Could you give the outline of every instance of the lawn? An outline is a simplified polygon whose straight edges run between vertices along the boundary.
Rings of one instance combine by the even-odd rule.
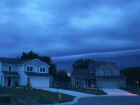
[[[32,89],[16,88],[0,88],[0,95],[7,95],[11,96],[11,102],[13,103],[17,103],[19,105],[23,105],[38,104],[51,104],[60,102],[60,103],[64,102],[71,101],[75,98],[74,97],[69,95],[61,94],[61,98],[60,100],[59,93],[56,93],[47,91]]]
[[[80,92],[91,94],[98,95],[106,95],[106,94],[103,90],[97,89],[92,89],[78,88],[70,88],[72,87],[66,88],[62,88],[61,86],[61,89],[70,90]],[[60,90],[60,87],[59,88]]]

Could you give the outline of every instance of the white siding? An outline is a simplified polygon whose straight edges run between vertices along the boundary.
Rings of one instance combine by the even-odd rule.
[[[25,70],[25,66],[24,65],[20,65],[18,68],[18,72],[20,77],[19,84],[19,85],[24,86],[26,86],[27,82],[27,76],[24,71]]]
[[[25,68],[27,68],[27,66],[32,66],[33,68],[33,72],[39,72],[40,74],[40,68],[43,67],[47,70],[46,71],[45,73],[48,73],[49,65],[44,62],[41,61],[37,59],[36,59],[29,61],[24,64],[26,65]],[[26,69],[25,70],[26,72]]]
[[[18,69],[18,65],[14,64],[12,64],[2,63],[1,70],[9,71],[9,66],[11,66],[11,71],[17,71]]]
[[[31,80],[33,88],[36,87],[34,88],[43,87],[41,88],[45,87],[49,87],[50,85],[50,79],[51,78],[47,77],[33,76],[35,77],[29,76],[26,74],[27,66],[32,66],[33,68],[33,72],[40,73],[39,70],[40,67],[44,67],[46,70],[46,72],[41,72],[44,73],[48,73],[49,65],[44,62],[43,62],[38,59],[33,59],[35,60],[31,60],[21,64],[12,64],[2,63],[0,62],[0,85],[5,81],[1,81],[1,77],[3,74],[1,71],[2,70],[9,71],[9,66],[11,66],[11,71],[17,71],[19,75],[19,85],[22,86],[26,86],[27,84],[27,78],[30,77],[31,77]]]

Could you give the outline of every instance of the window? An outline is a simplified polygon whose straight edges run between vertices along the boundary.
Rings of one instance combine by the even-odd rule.
[[[33,67],[31,66],[27,66],[27,70],[28,72],[32,72],[33,71]]]
[[[45,67],[40,67],[40,71],[41,73],[45,73],[46,71]]]
[[[43,68],[43,72],[45,72],[45,68]]]
[[[10,65],[9,68],[9,72],[11,72],[12,67]]]
[[[40,68],[40,72],[42,72],[42,68]]]

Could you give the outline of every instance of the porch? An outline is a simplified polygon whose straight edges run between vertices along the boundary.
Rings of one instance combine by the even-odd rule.
[[[96,86],[96,80],[94,79],[90,79],[82,80],[78,80],[72,79],[72,88],[95,88]]]
[[[9,88],[18,86],[19,82],[19,76],[17,72],[13,72],[3,71],[2,84],[3,87],[9,87]]]

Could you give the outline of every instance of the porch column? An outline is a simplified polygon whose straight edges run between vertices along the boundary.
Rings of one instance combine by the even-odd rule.
[[[7,87],[6,80],[6,76],[3,76],[3,86],[6,87]]]
[[[83,80],[83,87],[86,88],[86,80]]]
[[[88,88],[88,80],[86,80],[86,88]]]
[[[2,76],[2,86],[4,86],[4,76]]]

